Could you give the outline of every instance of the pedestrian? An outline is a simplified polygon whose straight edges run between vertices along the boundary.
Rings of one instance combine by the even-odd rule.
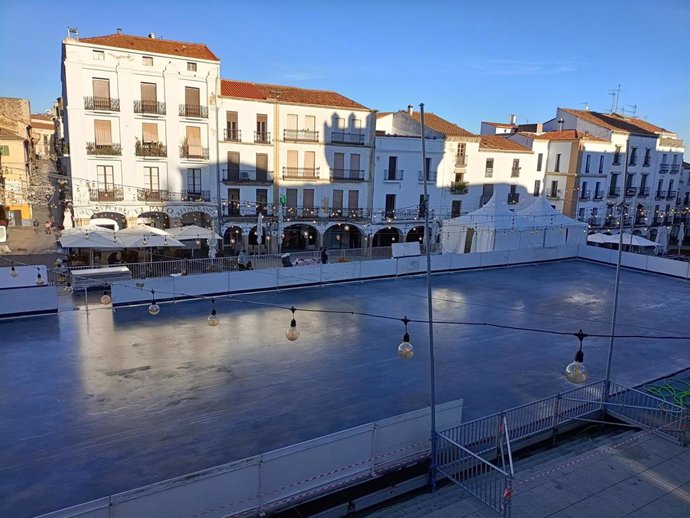
[[[38,233],[39,229],[39,221],[36,219],[34,219],[33,222],[33,228],[35,233]]]
[[[321,263],[323,264],[327,264],[328,260],[328,255],[326,247],[322,247],[321,250]]]
[[[46,236],[51,235],[52,227],[52,225],[50,221],[46,221],[45,226],[44,224],[45,230],[45,234]]]
[[[242,267],[246,266],[247,259],[244,251],[242,251],[239,253],[238,260],[238,264],[241,268],[242,270]]]

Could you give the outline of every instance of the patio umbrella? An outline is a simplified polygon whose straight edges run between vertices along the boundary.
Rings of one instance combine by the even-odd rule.
[[[221,236],[216,233],[211,229],[202,227],[195,225],[187,225],[189,226],[176,227],[167,229],[166,232],[173,238],[181,241],[184,240],[208,239],[213,240],[218,240],[222,239]]]
[[[588,243],[595,243],[600,244],[618,242],[618,238],[617,237],[614,239],[615,236],[599,233],[588,235],[587,239]]]
[[[184,247],[185,245],[178,240],[174,238],[166,231],[151,226],[141,225],[134,226],[121,230],[116,233],[117,238],[126,248],[142,248],[165,247]]]
[[[680,254],[681,249],[683,241],[685,237],[685,226],[684,222],[681,222],[679,226],[678,233],[678,254]]]
[[[657,246],[657,243],[646,239],[639,236],[628,233],[623,233],[623,244],[641,247],[652,247]],[[616,238],[616,243],[618,240],[618,236],[611,236]]]
[[[122,249],[125,245],[117,238],[117,233],[112,230],[97,226],[86,226],[82,227],[71,228],[64,231],[59,239],[61,246],[65,248],[81,248],[104,249]]]
[[[657,249],[663,254],[667,253],[668,243],[668,229],[664,226],[660,226],[657,233],[656,242]]]
[[[258,220],[256,234],[257,240],[257,244],[260,245],[262,244],[263,230],[263,213],[260,212],[258,215]]]

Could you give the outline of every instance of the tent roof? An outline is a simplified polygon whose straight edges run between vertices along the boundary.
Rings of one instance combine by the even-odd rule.
[[[585,227],[586,223],[575,220],[566,216],[553,208],[544,196],[538,196],[531,205],[518,212],[519,219],[523,226],[534,226],[535,223],[543,224],[547,223],[557,225],[580,226]]]
[[[510,210],[505,203],[498,204],[495,194],[484,206],[477,210],[462,216],[448,220],[445,224],[450,225],[475,226],[480,226],[498,228],[510,228],[516,225],[516,213]]]
[[[202,227],[195,225],[187,225],[189,226],[176,227],[167,229],[168,233],[175,238],[179,240],[211,239],[223,239],[211,229]]]

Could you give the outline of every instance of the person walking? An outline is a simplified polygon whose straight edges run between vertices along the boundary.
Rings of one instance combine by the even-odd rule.
[[[322,264],[327,264],[328,260],[328,255],[326,247],[322,247],[321,250],[321,260]]]
[[[34,233],[38,233],[39,229],[39,221],[36,219],[33,220],[33,225]]]

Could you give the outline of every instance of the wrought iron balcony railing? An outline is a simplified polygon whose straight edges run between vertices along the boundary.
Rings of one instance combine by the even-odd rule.
[[[509,193],[508,196],[507,200],[508,204],[518,204],[519,202],[519,193]]]
[[[254,141],[255,143],[266,144],[271,144],[271,134],[272,133],[268,132],[254,131]]]
[[[180,158],[197,159],[203,159],[207,160],[209,157],[209,152],[208,148],[204,148],[199,146],[184,145],[180,147]]]
[[[192,118],[208,118],[208,107],[199,105],[179,104],[179,116],[182,116]]]
[[[521,168],[519,167],[515,168],[512,168],[511,171],[511,177],[519,177],[520,171]]]
[[[668,173],[670,169],[670,165],[669,164],[661,163],[659,167],[659,173],[662,174]]]
[[[228,184],[245,184],[268,185],[274,184],[273,171],[251,170],[241,170],[234,168],[224,168],[222,171],[222,182]]]
[[[211,200],[210,194],[210,190],[188,191],[190,190],[181,192],[181,201],[194,202],[202,201],[203,202],[207,202]]]
[[[364,181],[364,171],[362,170],[332,168],[330,178],[334,182],[357,182]]]
[[[166,103],[164,102],[152,101],[134,100],[134,113],[165,115],[166,113]]]
[[[649,196],[650,192],[650,188],[646,187],[642,187],[639,189],[638,198],[645,198]]]
[[[586,191],[582,191],[580,195],[580,200],[587,200],[591,199],[591,191],[589,190],[584,190]]]
[[[124,194],[122,186],[108,186],[106,187],[98,187],[89,189],[89,195],[90,201],[124,201]]]
[[[225,128],[223,132],[223,141],[230,142],[241,142],[241,130],[229,128]]]
[[[153,189],[141,188],[137,188],[137,201],[150,202],[161,202],[170,200],[169,193],[167,190]]]
[[[485,177],[488,178],[492,178],[493,176],[493,168],[488,167],[486,168],[485,169]]]
[[[657,190],[655,198],[658,199],[662,199],[666,197],[666,191],[664,190]]]
[[[670,173],[673,174],[679,173],[680,169],[680,164],[672,164],[670,169]]]
[[[358,132],[331,132],[331,143],[336,144],[343,144],[364,145],[364,133]]]
[[[394,169],[396,170],[384,170],[384,176],[383,180],[386,181],[402,181],[403,177],[404,170],[400,170]]]
[[[465,167],[467,166],[467,155],[456,155],[455,158],[455,166],[456,168]]]
[[[303,168],[283,167],[283,179],[319,179],[319,174],[320,168]]]
[[[86,110],[107,111],[120,112],[120,102],[119,98],[105,97],[84,97],[84,107]]]
[[[100,144],[92,142],[87,142],[86,147],[86,151],[88,155],[96,155],[117,156],[121,156],[121,145],[113,143],[109,144]]]
[[[620,196],[621,189],[619,187],[615,187],[610,189],[607,196],[609,198],[616,198]]]
[[[635,187],[627,187],[625,192],[625,196],[628,197],[633,197],[637,195],[637,188]]]
[[[299,142],[319,142],[319,132],[312,130],[304,130],[284,129],[283,137],[284,141]]]
[[[468,183],[463,181],[459,181],[457,182],[451,182],[449,189],[452,195],[453,194],[466,194],[468,191]]]
[[[676,198],[677,194],[677,191],[673,191],[669,190],[666,197],[668,199],[672,199]]]
[[[604,198],[604,194],[603,191],[595,191],[593,198],[595,200],[601,200]]]
[[[142,142],[138,140],[135,143],[135,155],[143,157],[167,157],[167,146],[159,142]]]
[[[437,171],[428,171],[427,174],[427,182],[432,182],[432,183],[436,181],[437,173]],[[418,171],[418,182],[423,183],[424,181],[424,175],[423,171]]]

